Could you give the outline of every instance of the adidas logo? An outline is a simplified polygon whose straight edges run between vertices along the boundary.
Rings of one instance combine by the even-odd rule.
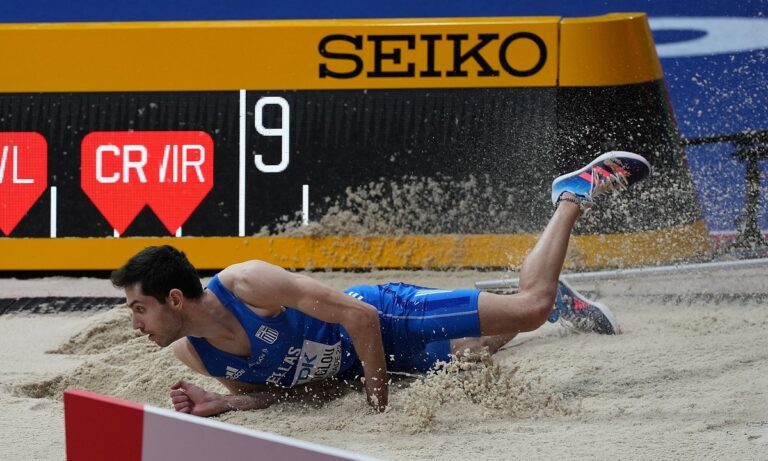
[[[226,378],[231,380],[235,380],[239,378],[245,371],[245,369],[240,369],[229,366],[226,367],[225,376]]]
[[[261,325],[255,334],[256,337],[260,339],[269,344],[274,344],[277,339],[278,339],[279,333],[278,331],[272,328],[265,325]]]
[[[348,292],[347,294],[350,296],[359,300],[363,300],[364,296],[359,293],[352,291]]]

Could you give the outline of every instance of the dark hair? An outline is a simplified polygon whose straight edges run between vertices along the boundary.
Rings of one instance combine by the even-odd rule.
[[[203,292],[202,285],[198,273],[189,261],[184,253],[169,245],[147,247],[132,257],[120,268],[112,272],[110,278],[113,285],[118,288],[124,288],[139,282],[142,293],[156,298],[160,303],[164,303],[171,289],[175,288],[181,290],[185,297],[196,299],[201,297]]]

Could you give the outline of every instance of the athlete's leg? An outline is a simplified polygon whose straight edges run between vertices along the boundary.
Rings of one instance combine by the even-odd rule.
[[[581,212],[578,204],[566,201],[561,201],[554,215],[534,248],[524,261],[520,276],[519,291],[513,295],[500,295],[482,292],[478,300],[478,310],[483,337],[451,339],[451,352],[457,356],[479,353],[486,348],[491,355],[514,338],[518,332],[534,330],[544,323],[553,309],[558,277],[563,264],[572,227]]]
[[[650,165],[641,155],[625,152],[610,152],[600,156],[581,169],[556,178],[552,186],[552,201],[556,206],[556,210],[534,248],[524,261],[519,280],[519,293],[512,295],[499,295],[483,292],[478,299],[478,310],[481,336],[509,335],[524,331],[532,331],[544,323],[552,311],[557,291],[558,279],[564,260],[572,228],[584,208],[591,205],[593,199],[608,192],[623,189],[646,177],[650,172]]]
[[[579,204],[568,201],[560,201],[554,214],[533,249],[526,258],[521,269],[518,293],[511,295],[501,295],[484,292],[479,295],[478,306],[481,333],[484,336],[507,335],[534,330],[544,323],[553,309],[558,279],[565,257],[572,228],[581,213]]]
[[[499,295],[485,292],[475,293],[476,299],[474,306],[468,295],[444,290],[425,290],[425,308],[406,323],[412,329],[412,335],[427,344],[436,341],[426,355],[420,353],[411,364],[415,368],[423,362],[428,368],[434,362],[433,355],[442,357],[449,352],[457,356],[479,353],[485,348],[492,354],[515,337],[518,332],[531,331],[543,324],[553,309],[558,279],[565,257],[571,230],[582,211],[578,203],[564,200],[559,202],[554,214],[533,249],[526,258],[521,269],[518,294],[510,295]],[[465,333],[469,330],[478,331],[479,320],[479,335],[475,337],[455,337],[452,333]],[[464,300],[459,303],[457,298],[451,298],[447,303],[432,296],[459,296]],[[465,328],[472,320],[474,317],[474,329]],[[438,337],[442,334],[450,338],[450,343]],[[565,198],[571,198],[574,194],[566,193]],[[408,338],[410,334],[401,334],[402,338]],[[401,346],[408,341],[401,340]],[[438,311],[442,307],[446,311]]]
[[[566,254],[568,241],[572,227],[581,212],[578,204],[567,201],[561,201],[555,213],[539,240],[524,261],[521,273],[518,293],[513,295],[499,295],[488,293],[480,293],[478,300],[478,312],[482,337],[453,339],[450,343],[452,353],[457,356],[477,354],[486,348],[491,355],[509,342],[521,331],[530,331],[539,327],[546,319],[553,309],[558,277]]]

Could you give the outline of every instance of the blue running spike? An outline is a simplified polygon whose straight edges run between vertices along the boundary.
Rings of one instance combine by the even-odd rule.
[[[559,279],[555,302],[555,309],[550,317],[552,323],[557,320],[569,327],[580,332],[592,332],[611,335],[621,333],[621,329],[614,315],[605,304],[590,300],[573,288],[565,280]]]
[[[553,205],[557,206],[563,193],[568,192],[574,194],[583,210],[591,207],[594,199],[608,192],[622,190],[643,179],[649,175],[651,167],[648,161],[640,155],[622,151],[611,151],[601,155],[584,167],[578,170],[558,177],[553,181],[551,198]]]

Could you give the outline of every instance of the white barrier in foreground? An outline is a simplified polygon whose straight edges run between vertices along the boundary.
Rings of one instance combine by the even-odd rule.
[[[768,265],[768,258],[763,258],[759,259],[755,259],[731,261],[722,261],[706,263],[650,267],[646,267],[633,269],[623,269],[602,271],[560,274],[560,277],[570,282],[586,280],[591,281],[610,279],[624,276],[635,275],[655,275],[667,273],[675,273],[708,269],[725,269],[751,267]],[[475,287],[480,290],[510,288],[517,288],[519,285],[519,278],[512,278],[510,279],[499,279],[495,280],[479,281],[475,283]]]
[[[68,390],[64,395],[67,459],[71,461],[92,460],[133,461],[157,461],[183,460],[188,461],[233,460],[241,461],[252,460],[286,461],[293,460],[371,460],[372,458],[345,451],[203,418],[113,398],[86,391]]]

